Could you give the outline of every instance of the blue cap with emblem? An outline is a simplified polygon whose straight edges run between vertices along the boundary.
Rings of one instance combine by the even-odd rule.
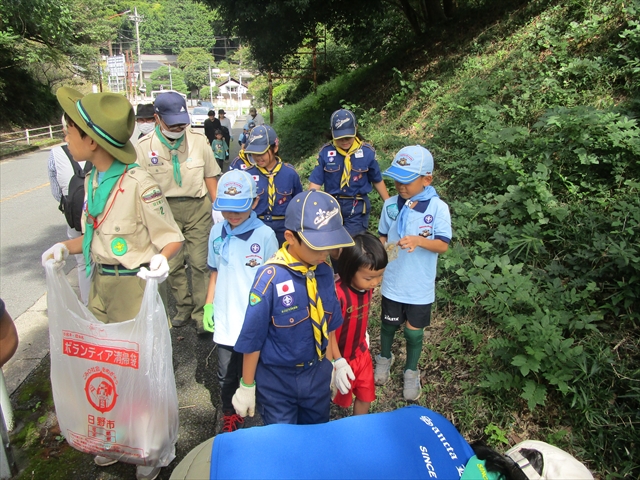
[[[344,247],[353,246],[354,242],[349,234],[343,226],[343,221],[339,204],[330,194],[317,190],[309,190],[300,193],[293,198],[287,207],[285,215],[285,229],[298,233],[307,246],[314,250],[325,250]]]
[[[251,209],[254,200],[257,196],[257,188],[256,183],[252,176],[243,170],[231,170],[224,174],[218,181],[217,194],[213,206],[215,210],[222,211],[245,212]]]
[[[159,93],[154,103],[155,112],[159,115],[162,120],[167,126],[190,124],[190,119],[185,100],[178,92],[168,91],[167,92]]]
[[[334,112],[331,116],[330,125],[331,123],[331,130],[333,139],[338,139],[346,137],[353,137],[356,135],[357,125],[356,116],[350,111],[345,109],[341,109]]]
[[[395,156],[391,166],[387,170],[383,172],[384,176],[390,177],[400,183],[405,184],[411,183],[421,176],[432,174],[434,166],[432,154],[425,148],[419,145],[403,147]]]
[[[245,148],[245,152],[251,154],[263,154],[268,150],[271,145],[276,145],[278,140],[275,130],[271,127],[267,125],[261,125],[252,129],[249,135],[247,144]]]

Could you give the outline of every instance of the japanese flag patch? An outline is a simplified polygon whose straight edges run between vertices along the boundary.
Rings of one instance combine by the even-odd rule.
[[[276,284],[276,286],[278,297],[281,297],[285,295],[294,293],[295,289],[292,280],[287,280],[287,281]]]
[[[330,150],[332,151],[328,151],[327,156],[330,157],[335,157],[337,153],[335,150]]]

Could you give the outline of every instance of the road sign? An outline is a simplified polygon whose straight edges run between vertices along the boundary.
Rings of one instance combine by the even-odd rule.
[[[125,71],[125,54],[107,57],[107,67],[111,76],[122,77],[126,76]]]

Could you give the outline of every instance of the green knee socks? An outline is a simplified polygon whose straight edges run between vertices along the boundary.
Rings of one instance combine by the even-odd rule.
[[[404,336],[406,340],[406,350],[407,354],[406,359],[405,370],[412,370],[417,371],[418,362],[422,351],[423,337],[423,329],[415,330],[408,329],[405,324],[404,332]]]
[[[381,350],[380,355],[385,358],[391,358],[392,355],[391,352],[392,345],[395,333],[399,327],[396,325],[391,325],[383,322],[381,325]]]

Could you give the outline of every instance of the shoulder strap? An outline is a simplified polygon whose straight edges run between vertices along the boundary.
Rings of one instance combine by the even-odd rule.
[[[74,174],[75,175],[80,175],[82,174],[82,170],[79,165],[73,158],[68,148],[68,144],[67,146],[66,144],[61,147],[67,156],[71,163]]]

